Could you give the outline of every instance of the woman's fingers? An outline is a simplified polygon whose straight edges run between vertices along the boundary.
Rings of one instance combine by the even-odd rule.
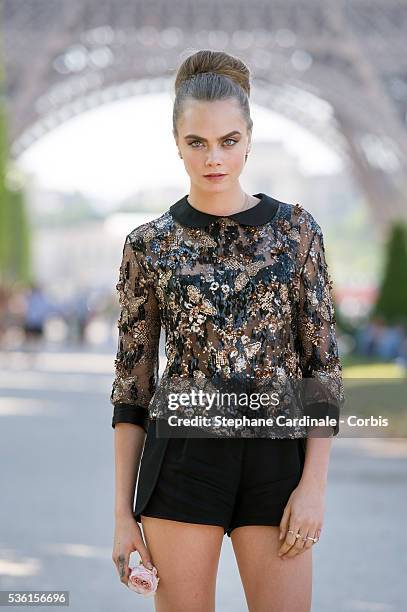
[[[303,546],[303,543],[301,539],[303,537],[302,533],[308,529],[301,528],[301,522],[291,512],[290,518],[289,525],[287,529],[286,537],[281,547],[279,552],[279,556],[283,559],[287,557],[291,557],[298,553]],[[301,537],[296,537],[297,533],[301,533]]]
[[[142,539],[141,538],[141,542],[137,541],[136,546],[136,548],[141,558],[141,560],[145,568],[152,569],[153,565],[151,557],[149,552]]]
[[[289,519],[289,522],[286,529],[286,533],[285,538],[281,546],[278,554],[281,558],[285,558],[285,556],[291,548],[295,545],[297,540],[295,536],[298,530],[298,527],[291,512]]]
[[[130,555],[136,550],[139,554],[143,565],[148,569],[153,569],[153,563],[149,551],[144,541],[141,529],[135,520],[133,518],[120,521],[116,527],[115,536],[115,542],[112,555],[112,559],[116,566],[121,582],[127,586],[132,568],[129,567]]]
[[[320,529],[313,525],[308,526],[304,524],[301,525],[298,523],[289,528],[289,534],[288,531],[286,541],[280,550],[279,555],[281,559],[291,558],[302,552],[309,549],[315,543],[308,537],[319,537]],[[295,537],[299,534],[300,537]]]
[[[310,538],[314,538],[318,537],[318,529],[314,528],[311,528],[308,530],[307,539],[304,544],[304,549],[306,549],[306,550],[312,547],[314,543]]]
[[[130,550],[127,552],[120,552],[117,556],[113,556],[113,561],[115,562],[119,575],[121,582],[127,586],[128,586],[129,577],[131,572],[131,568],[129,567],[130,555],[134,550]],[[153,568],[153,564],[149,552],[141,538],[134,543],[134,549],[139,553],[142,563],[146,568],[151,569]]]
[[[304,550],[304,546],[305,542],[304,542],[303,538],[305,538],[308,532],[308,528],[305,526],[297,526],[297,528],[293,528],[294,534],[300,534],[298,538],[297,535],[292,535],[295,539],[293,546],[289,549],[285,555],[286,558],[291,558],[295,556]]]
[[[280,535],[282,542],[280,549],[278,554],[280,558],[285,558],[284,556],[292,547],[296,542],[295,535],[291,531],[297,532],[290,526],[290,521],[293,525],[293,515],[292,517],[290,498],[284,510],[282,519],[280,523]]]
[[[120,553],[117,558],[116,564],[121,582],[127,586],[129,578],[130,572],[130,568],[128,567],[129,557],[129,553]]]
[[[290,502],[288,501],[285,507],[282,518],[280,522],[280,538],[278,538],[282,541],[285,539],[288,527],[290,516],[291,509],[290,506]]]
[[[284,541],[278,553],[278,556],[283,559],[287,553],[295,543],[296,540],[294,535],[290,532],[288,530]]]

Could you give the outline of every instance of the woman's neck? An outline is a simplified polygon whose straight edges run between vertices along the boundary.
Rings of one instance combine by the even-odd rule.
[[[244,192],[239,185],[235,190],[209,193],[206,191],[201,191],[191,186],[188,197],[188,201],[192,207],[202,212],[219,216],[228,216],[253,207],[261,200]]]

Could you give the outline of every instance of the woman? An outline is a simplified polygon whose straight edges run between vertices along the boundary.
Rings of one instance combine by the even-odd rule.
[[[118,287],[121,305],[116,371],[111,397],[114,408],[116,475],[115,531],[113,557],[123,583],[127,585],[129,553],[137,549],[145,566],[155,565],[160,581],[155,597],[156,611],[214,611],[216,576],[222,541],[226,532],[231,539],[250,611],[309,611],[311,603],[312,547],[319,539],[323,522],[325,495],[332,429],[308,427],[307,445],[299,428],[279,437],[270,428],[258,436],[248,426],[232,439],[231,428],[209,429],[204,437],[159,433],[158,422],[169,422],[169,392],[216,382],[215,387],[230,382],[250,395],[260,380],[313,379],[326,385],[334,402],[343,398],[341,368],[335,335],[335,320],[321,229],[311,214],[300,206],[281,202],[264,193],[246,194],[238,182],[250,149],[252,126],[249,109],[249,70],[241,60],[223,52],[203,50],[187,57],[176,76],[173,121],[174,138],[190,179],[189,194],[173,204],[163,215],[135,229],[126,237]],[[161,325],[165,327],[167,365],[158,385],[158,350]],[[177,412],[183,417],[204,412],[199,404]],[[311,408],[321,413],[332,404],[313,403]],[[133,499],[139,464],[140,468],[135,511]],[[228,416],[238,414],[237,403],[229,409]],[[143,526],[144,542],[138,522]]]

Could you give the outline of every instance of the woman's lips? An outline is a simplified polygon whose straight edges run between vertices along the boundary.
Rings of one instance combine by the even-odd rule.
[[[211,174],[209,175],[204,175],[204,177],[210,180],[214,181],[223,179],[223,178],[228,175],[224,174]]]

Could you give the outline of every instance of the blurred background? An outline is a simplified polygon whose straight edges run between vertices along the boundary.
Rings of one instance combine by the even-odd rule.
[[[323,229],[328,263],[333,282],[339,344],[345,379],[373,392],[365,413],[384,415],[393,392],[405,388],[407,373],[407,7],[405,0],[268,0],[236,1],[158,0],[1,0],[0,7],[0,401],[2,488],[0,548],[0,589],[70,590],[71,609],[97,611],[153,610],[153,604],[122,587],[110,557],[113,537],[113,433],[109,400],[117,338],[118,301],[115,289],[125,236],[136,226],[159,216],[188,191],[189,182],[172,135],[173,78],[181,59],[201,48],[224,50],[244,59],[252,71],[251,112],[254,124],[251,152],[240,183],[248,193],[265,192],[282,201],[299,203],[313,214]],[[405,536],[401,532],[406,510],[407,472],[407,414],[404,397],[393,411],[388,435],[337,439],[333,442],[324,534],[315,550],[313,611],[405,611],[407,606],[401,578],[406,573]],[[217,610],[239,612],[247,609],[229,539],[225,538],[218,578]],[[162,334],[160,371],[166,367]]]

